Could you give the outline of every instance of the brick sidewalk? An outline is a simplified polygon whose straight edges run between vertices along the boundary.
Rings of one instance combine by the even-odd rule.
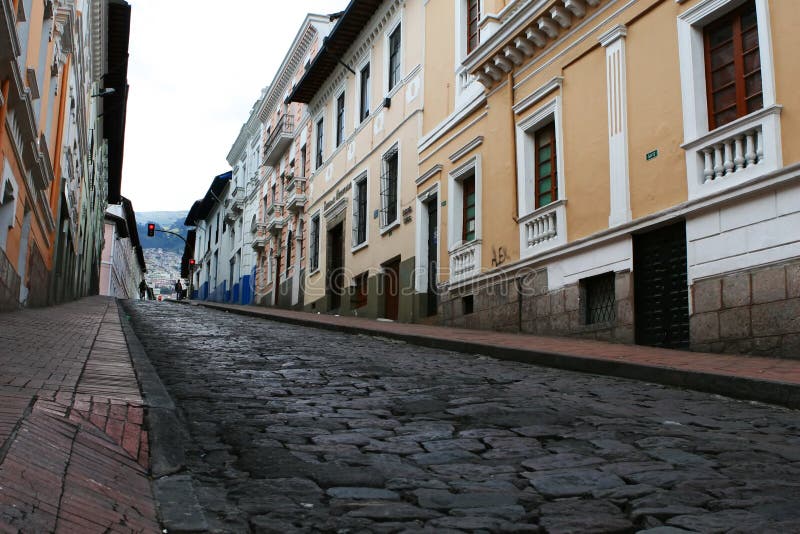
[[[785,405],[794,408],[800,408],[800,360],[702,353],[664,349],[634,345],[624,345],[590,340],[537,336],[383,321],[347,316],[316,314],[264,307],[227,305],[193,300],[192,304],[296,324],[392,338],[430,347],[477,353],[551,367],[629,378],[721,394],[734,397]]]
[[[143,403],[123,332],[116,303],[113,299],[94,297],[55,307],[0,314],[0,532],[64,532],[119,531],[154,532],[159,530],[155,506],[148,476],[148,436],[143,424]]]

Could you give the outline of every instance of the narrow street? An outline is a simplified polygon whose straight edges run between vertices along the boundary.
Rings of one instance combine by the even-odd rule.
[[[188,430],[187,466],[210,528],[220,532],[273,532],[318,531],[345,532],[461,531],[524,532],[800,532],[800,415],[797,411],[639,382],[562,371],[425,348],[364,336],[356,336],[266,321],[190,306],[129,300],[124,304],[138,337],[179,410]]]

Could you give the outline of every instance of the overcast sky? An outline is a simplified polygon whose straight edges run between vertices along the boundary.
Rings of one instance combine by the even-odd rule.
[[[128,103],[122,185],[122,194],[130,199],[136,212],[188,210],[193,202],[205,194],[214,176],[231,169],[225,159],[262,88],[269,84],[307,13],[333,13],[345,8],[349,0],[128,0],[132,6],[128,79],[130,90]]]

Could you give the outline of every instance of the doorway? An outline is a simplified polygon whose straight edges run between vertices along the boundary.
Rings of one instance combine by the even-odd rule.
[[[383,265],[383,277],[382,277],[384,300],[384,312],[383,317],[387,319],[397,320],[399,315],[399,291],[400,259],[396,258]]]
[[[635,320],[636,344],[677,349],[687,349],[689,345],[689,323],[686,244],[685,222],[681,222],[645,233],[633,236],[633,245]]]
[[[426,261],[427,277],[427,302],[426,306],[427,316],[432,316],[437,314],[438,302],[438,293],[437,289],[438,277],[438,211],[437,196],[433,196],[427,203],[428,224],[427,225],[427,257]]]
[[[337,310],[341,307],[342,295],[344,288],[344,237],[343,223],[340,223],[328,230],[327,241],[327,261],[326,292],[329,296],[330,310]]]

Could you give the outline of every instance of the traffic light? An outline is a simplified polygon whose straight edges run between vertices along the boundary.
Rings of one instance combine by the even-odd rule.
[[[195,261],[192,257],[192,259],[189,259],[189,265],[192,269],[195,265]]]
[[[149,237],[153,237],[154,236],[155,228],[155,224],[153,223],[148,223],[147,228],[147,234]]]

